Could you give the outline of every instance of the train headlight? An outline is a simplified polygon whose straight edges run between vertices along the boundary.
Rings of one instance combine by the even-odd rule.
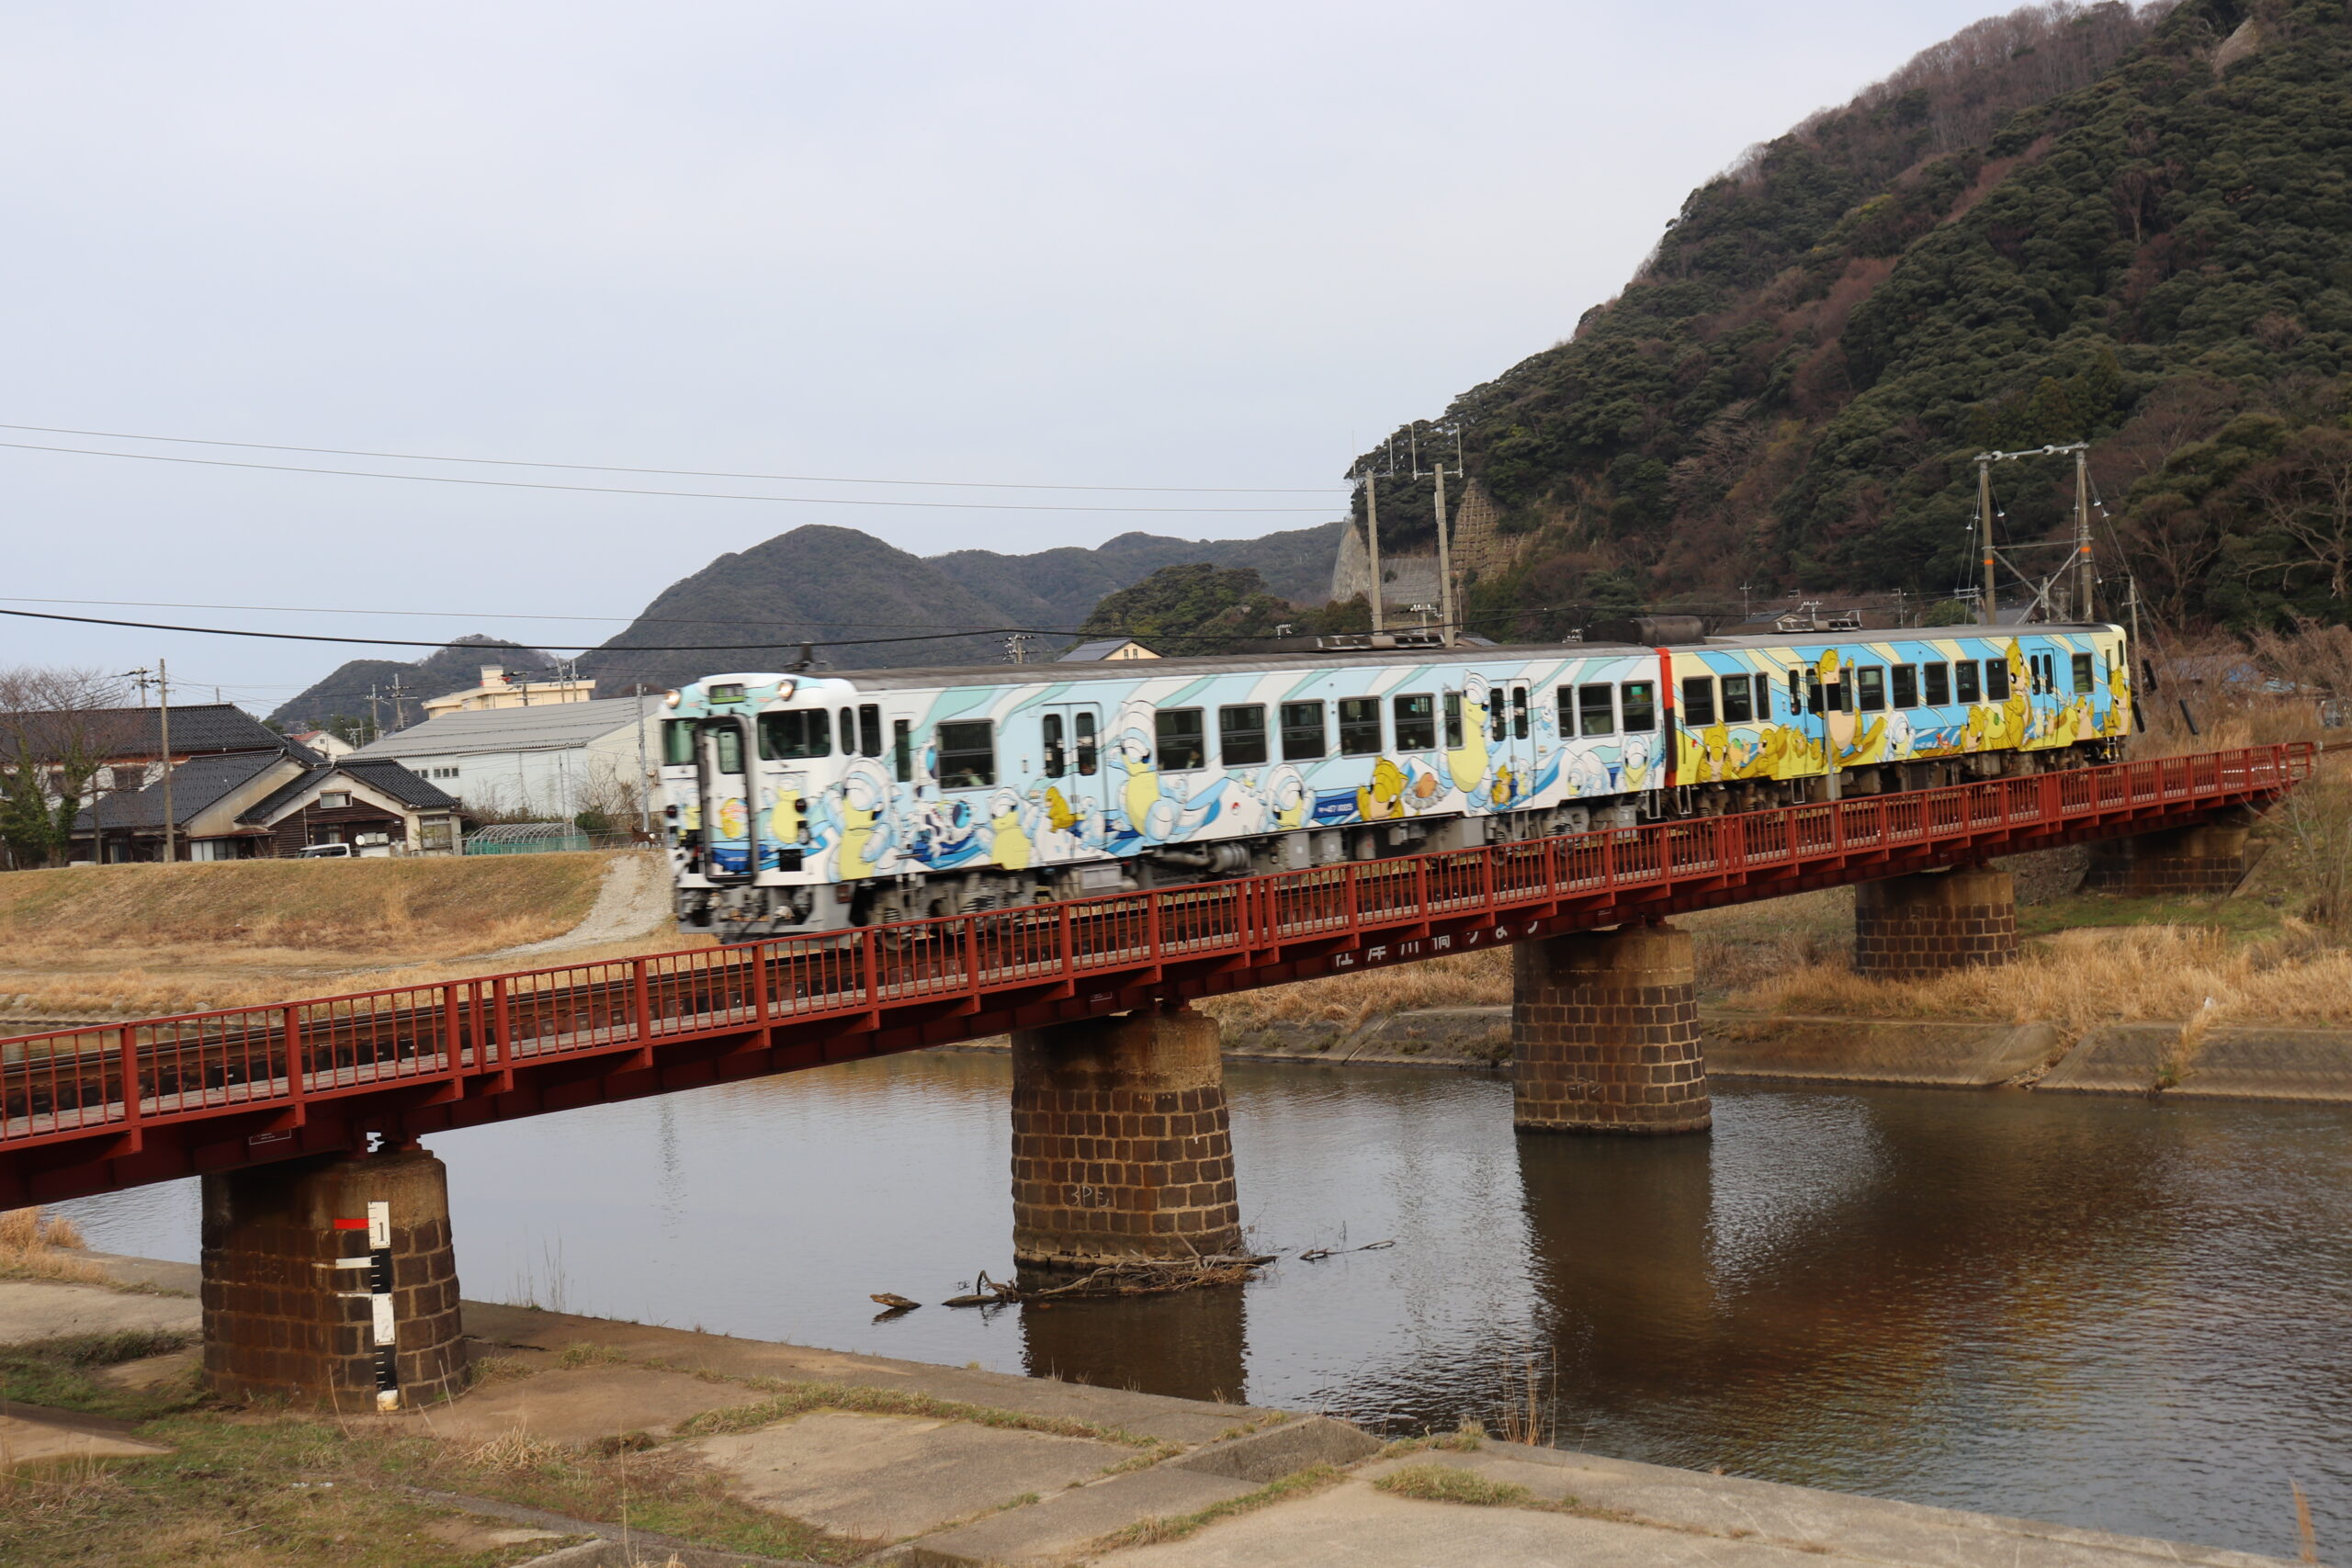
[[[671,690],[664,694],[663,703],[666,707],[674,709],[681,704],[682,694],[678,690]]]

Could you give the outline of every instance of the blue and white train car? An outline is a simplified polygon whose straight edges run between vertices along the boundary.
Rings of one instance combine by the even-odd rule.
[[[1618,826],[1636,821],[1954,782],[1961,776],[2104,758],[2128,729],[2128,671],[2117,627],[2050,627],[1952,637],[1815,633],[1657,648],[1593,645],[1304,651],[1111,663],[711,676],[671,694],[662,767],[681,920],[737,941]]]

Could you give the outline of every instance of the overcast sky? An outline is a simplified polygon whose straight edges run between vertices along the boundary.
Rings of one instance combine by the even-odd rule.
[[[474,4],[12,6],[0,59],[0,190],[11,241],[0,253],[0,422],[311,446],[767,473],[1102,485],[1331,486],[1359,446],[1559,339],[1623,282],[1695,183],[1988,10],[1981,0],[1385,5]],[[532,491],[150,463],[0,448],[7,525],[0,595],[434,613],[419,616],[25,606],[103,615],[432,639],[480,629],[551,644],[600,641],[617,623],[504,616],[625,616],[710,558],[813,520],[864,528],[913,552],[1091,544],[1134,527],[1193,537],[1254,534],[1337,516],[1340,495],[1014,494],[724,481],[707,489],[790,495],[1304,508],[1241,513],[925,510]],[[122,667],[167,656],[176,682],[265,711],[357,649],[0,620],[0,660]],[[673,488],[705,482],[398,464],[0,431],[10,441],[244,460]]]

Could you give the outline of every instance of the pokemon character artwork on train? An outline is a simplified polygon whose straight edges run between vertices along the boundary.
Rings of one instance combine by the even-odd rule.
[[[662,717],[661,773],[681,922],[736,941],[942,916],[1778,806],[1926,788],[2114,760],[2132,729],[2129,650],[2117,626],[2025,625],[1696,637],[1675,643],[1370,647],[1359,637],[1275,652],[1114,662],[710,676],[671,694]]]

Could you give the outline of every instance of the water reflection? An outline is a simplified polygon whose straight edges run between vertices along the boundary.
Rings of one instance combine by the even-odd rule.
[[[1001,1059],[964,1053],[874,1062],[457,1133],[432,1141],[449,1166],[461,1277],[474,1297],[560,1296],[573,1310],[1172,1393],[1325,1408],[1396,1430],[1522,1405],[1531,1356],[1558,1441],[1603,1452],[2293,1556],[2289,1474],[2311,1490],[2325,1556],[2352,1534],[2352,1111],[2331,1108],[2174,1104],[1946,1091],[1750,1091],[1718,1085],[1713,1136],[1657,1140],[1513,1135],[1507,1083],[1474,1075],[1237,1065],[1227,1080],[1245,1224],[1258,1251],[1396,1241],[1394,1248],[1281,1265],[1244,1291],[1012,1310],[925,1308],[877,1324],[867,1293],[888,1290],[935,1303],[1010,1263],[1008,1082]],[[101,1247],[193,1258],[194,1189],[186,1183],[72,1205]]]

